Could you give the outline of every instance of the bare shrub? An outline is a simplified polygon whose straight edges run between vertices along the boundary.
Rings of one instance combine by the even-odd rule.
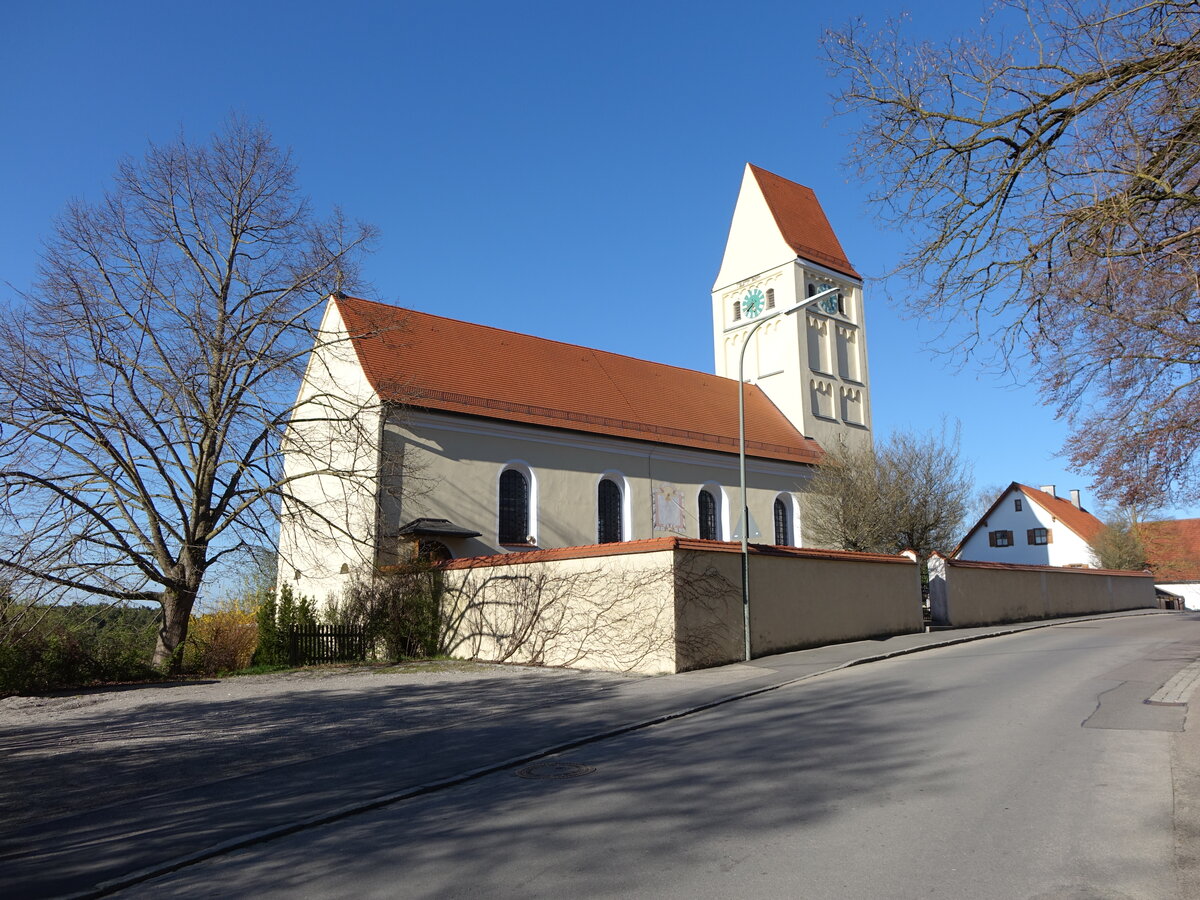
[[[434,563],[418,557],[399,566],[354,572],[342,595],[327,607],[326,617],[333,624],[364,627],[369,646],[380,647],[387,659],[395,660],[436,656],[442,651],[443,629],[441,604],[442,592],[442,574]]]

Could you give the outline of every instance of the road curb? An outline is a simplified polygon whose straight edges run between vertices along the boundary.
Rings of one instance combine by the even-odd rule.
[[[1059,625],[1151,614],[1131,611],[1127,614],[1080,617],[1019,624],[980,634],[965,635],[902,649],[859,657],[777,683],[763,686],[630,724],[608,729],[444,778],[374,797],[284,825],[246,834],[217,843],[202,850],[99,883],[89,890],[69,895],[69,900],[102,897],[229,853],[463,784],[500,772],[585,746],[697,714],[725,705],[786,688],[808,680],[858,666],[937,649]]]

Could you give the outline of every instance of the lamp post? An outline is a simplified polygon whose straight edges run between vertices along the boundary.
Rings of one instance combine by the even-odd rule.
[[[754,332],[765,323],[777,317],[796,313],[837,292],[839,288],[831,287],[806,298],[799,303],[785,310],[779,310],[757,319],[746,334],[739,356],[739,385],[738,406],[739,428],[739,460],[740,494],[742,509],[740,526],[741,538],[741,577],[744,635],[744,657],[747,662],[751,659],[749,601],[749,563],[748,546],[749,516],[746,477],[746,451],[744,397],[744,363],[746,351]]]

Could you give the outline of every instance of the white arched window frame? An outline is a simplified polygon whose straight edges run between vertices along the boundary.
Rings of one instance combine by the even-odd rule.
[[[499,498],[500,494],[500,480],[506,471],[515,471],[524,476],[528,487],[527,510],[527,541],[535,546],[538,542],[538,481],[532,468],[527,462],[518,459],[511,460],[502,466],[497,474],[494,495],[497,499],[495,524],[498,541],[501,533],[500,510]]]
[[[614,482],[620,493],[620,517],[621,541],[629,541],[634,539],[632,528],[632,510],[630,486],[627,479],[619,470],[607,470],[597,480],[593,494],[593,498],[598,498],[600,483],[604,481]],[[597,521],[597,541],[599,541],[598,516],[598,507],[594,507]]]
[[[696,498],[696,508],[699,509],[699,496],[701,491],[708,491],[714,498],[716,505],[717,540],[725,541],[730,540],[731,529],[729,520],[730,506],[725,490],[719,483],[711,481],[701,485],[697,492]]]
[[[774,540],[775,508],[774,503],[782,503],[786,514],[785,520],[787,525],[788,532],[786,536],[786,541],[781,545],[799,547],[803,546],[799,505],[794,495],[789,492],[781,492],[776,495],[772,508],[772,535]]]

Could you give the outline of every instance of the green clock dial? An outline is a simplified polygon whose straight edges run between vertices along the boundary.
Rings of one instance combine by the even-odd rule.
[[[759,289],[755,288],[746,293],[742,301],[742,312],[748,318],[752,318],[756,317],[763,311],[764,305],[764,293]]]
[[[822,311],[830,315],[838,314],[839,310],[839,301],[841,296],[840,292],[835,294],[831,294],[821,299],[817,304]],[[834,285],[824,284],[819,289],[824,290],[831,289]]]

